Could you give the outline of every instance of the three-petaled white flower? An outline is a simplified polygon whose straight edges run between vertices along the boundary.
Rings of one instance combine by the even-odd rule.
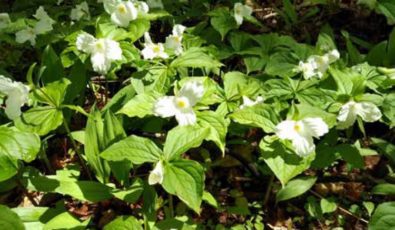
[[[337,127],[340,129],[345,129],[353,125],[357,118],[357,116],[360,116],[364,121],[369,122],[374,122],[378,120],[382,117],[382,114],[378,107],[374,104],[370,102],[361,102],[349,101],[341,107],[340,111],[337,117],[338,123]]]
[[[165,47],[174,51],[174,54],[179,55],[183,52],[182,42],[183,36],[183,34],[186,28],[185,26],[177,24],[178,25],[174,25],[172,32],[172,35],[170,35],[166,38]]]
[[[53,24],[56,22],[51,18],[49,16],[42,6],[40,6],[36,11],[36,12],[33,16],[37,19],[36,23],[34,27],[30,27],[30,26],[16,33],[16,42],[21,43],[25,43],[26,41],[30,41],[30,42],[33,47],[36,43],[36,39],[37,35],[44,34],[48,32],[53,30]]]
[[[11,22],[10,18],[8,13],[0,13],[0,30],[5,28],[8,27],[8,26]]]
[[[101,38],[97,39],[91,35],[87,33],[83,33],[78,36],[76,42],[77,49],[91,55],[91,61],[93,69],[97,72],[103,74],[107,73],[110,68],[113,61],[120,60],[122,59],[122,50],[120,47],[119,43],[113,40],[105,38]]]
[[[243,18],[246,17],[251,16],[253,10],[250,6],[244,5],[241,3],[235,3],[234,6],[234,17],[237,24],[237,25],[241,25],[243,22]]]
[[[164,175],[164,170],[162,161],[159,161],[149,175],[148,179],[148,183],[151,185],[158,184],[156,183],[162,184]]]
[[[6,106],[5,111],[7,117],[13,120],[15,119],[21,115],[21,111],[20,107],[24,105],[24,104],[28,102],[29,87],[20,82],[12,81],[12,80],[1,75],[0,76],[0,93],[6,96],[7,96],[7,98],[5,102]]]
[[[309,79],[313,77],[315,77],[322,78],[325,73],[329,67],[330,63],[331,64],[340,58],[340,56],[339,52],[335,49],[321,56],[315,55],[310,56],[306,61],[307,62],[300,61],[297,70],[298,72],[302,72],[305,79]]]
[[[196,123],[196,115],[193,108],[202,97],[204,93],[204,87],[202,83],[195,81],[191,81],[184,84],[184,85],[181,89],[176,96],[166,96],[159,98],[156,102],[154,106],[154,113],[159,116],[164,118],[169,117],[175,116],[176,120],[177,120],[179,125],[182,126],[191,125]]]
[[[261,96],[258,96],[255,101],[250,99],[250,98],[246,96],[242,96],[243,102],[243,104],[238,108],[243,109],[249,107],[251,107],[258,104],[262,103],[264,100],[265,99]]]
[[[148,13],[149,9],[148,5],[144,2],[137,1],[133,1],[111,0],[105,0],[104,3],[104,7],[107,12],[111,15],[111,19],[113,23],[119,26],[123,27],[127,27],[131,21],[136,20],[138,17],[138,13],[143,14]]]
[[[144,48],[141,52],[141,55],[142,53],[144,59],[149,60],[151,60],[155,58],[160,58],[165,59],[169,57],[169,55],[165,52],[164,45],[161,43],[153,43],[150,36],[148,32],[147,31],[144,35],[144,41],[145,39]]]
[[[315,151],[315,147],[313,137],[318,138],[322,136],[328,132],[328,127],[326,123],[320,118],[307,118],[297,121],[291,120],[287,120],[283,121],[276,126],[275,134],[281,139],[286,140],[291,140],[293,148],[296,154],[303,157]]]
[[[72,20],[77,21],[81,20],[81,18],[85,17],[87,21],[88,19],[89,21],[90,17],[89,7],[86,1],[83,2],[77,5],[71,10],[70,17]]]

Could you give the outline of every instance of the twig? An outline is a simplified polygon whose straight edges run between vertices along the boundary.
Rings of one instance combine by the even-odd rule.
[[[366,224],[370,223],[369,222],[361,217],[357,216],[346,209],[342,207],[339,205],[336,207],[341,211],[353,217]],[[318,193],[312,190],[308,190],[311,191],[309,192],[321,199],[325,198]]]

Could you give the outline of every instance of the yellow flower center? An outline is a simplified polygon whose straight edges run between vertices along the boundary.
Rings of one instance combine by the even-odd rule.
[[[299,124],[295,124],[294,126],[294,130],[297,132],[300,132],[301,130],[301,126]]]
[[[181,109],[183,109],[189,106],[189,103],[187,99],[185,98],[177,98],[176,101],[176,106]]]
[[[119,4],[117,8],[119,13],[124,14],[128,11],[127,10],[125,6],[126,5],[121,4],[120,5]]]
[[[155,45],[153,48],[153,52],[155,53],[159,53],[161,50],[161,49],[159,45]]]
[[[96,41],[96,48],[99,50],[103,50],[104,49],[104,45],[102,41],[98,41],[97,43]]]

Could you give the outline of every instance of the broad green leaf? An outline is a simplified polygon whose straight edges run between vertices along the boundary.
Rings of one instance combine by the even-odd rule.
[[[278,122],[279,124],[279,115],[274,110],[272,106],[265,104],[259,104],[254,106],[243,109],[239,109],[232,113],[229,117],[236,122],[241,124],[248,125],[261,128],[267,133],[274,132],[275,127]]]
[[[13,160],[22,160],[26,162],[30,162],[36,159],[36,157],[40,149],[41,143],[39,137],[35,134],[23,132],[17,130],[2,126],[0,129],[0,156],[6,156]]]
[[[383,113],[385,116],[389,121],[390,128],[395,126],[395,93],[391,93],[386,95],[385,96],[382,108]]]
[[[369,223],[369,229],[372,230],[385,230],[392,229],[395,225],[395,202],[387,202],[380,204],[376,209],[373,214],[370,222]]]
[[[36,133],[41,136],[47,135],[50,132],[57,129],[63,122],[63,115],[62,111],[53,107],[49,106],[44,106],[42,107],[34,107],[23,113],[20,117],[15,120],[15,125],[18,129],[28,131],[34,133]]]
[[[136,93],[132,85],[127,85],[116,93],[106,105],[103,109],[103,111],[110,110],[115,113],[117,111],[122,108],[123,105],[125,104],[134,97]]]
[[[386,195],[395,195],[395,184],[390,184],[386,183],[384,184],[379,184],[373,187],[372,192],[373,194]]]
[[[364,166],[364,161],[361,155],[356,147],[352,145],[343,144],[331,148],[332,150],[333,151],[340,155],[344,160],[354,168],[363,168]]]
[[[270,75],[284,77],[291,77],[296,75],[297,73],[295,70],[299,61],[288,52],[278,52],[270,56],[268,63],[266,65],[265,72]]]
[[[276,202],[288,200],[299,196],[305,193],[306,192],[313,186],[317,179],[316,177],[301,177],[292,180],[287,183],[281,190],[277,192],[276,197]]]
[[[121,200],[125,201],[129,203],[135,203],[141,196],[143,192],[143,188],[144,189],[142,180],[138,179],[131,185],[131,186],[124,189],[114,189],[112,192],[113,195],[117,198]]]
[[[81,230],[86,228],[86,227],[90,221],[90,218],[82,222],[80,221],[69,213],[68,212],[64,212],[64,213],[58,215],[45,224],[43,230],[65,229]]]
[[[45,67],[45,68],[41,76],[41,78],[44,83],[48,83],[56,81],[61,79],[65,77],[64,71],[61,60],[60,59],[56,53],[50,45],[48,45],[45,49],[42,56],[42,62],[41,67]]]
[[[4,181],[12,177],[17,174],[18,169],[18,165],[17,160],[13,159],[12,159],[5,154],[1,153],[0,154],[0,169],[1,167],[0,174],[0,182]]]
[[[30,174],[29,176],[25,178],[26,182],[26,187],[28,190],[44,192],[53,193],[58,193],[64,195],[68,195],[73,197],[82,201],[86,201],[97,202],[109,199],[113,197],[111,193],[111,189],[105,185],[98,182],[90,181],[81,181],[59,180],[42,176],[34,176]]]
[[[1,205],[0,206],[0,229],[8,229],[19,230],[23,230],[25,229],[23,224],[21,220],[18,216],[17,214],[12,211],[7,206]]]
[[[205,112],[201,112],[197,113],[197,117],[198,123],[202,128],[207,127],[210,129],[208,136],[204,139],[213,141],[218,147],[224,155],[225,149],[225,140],[229,123],[224,117],[212,111],[203,111]]]
[[[227,33],[233,29],[237,29],[238,27],[237,23],[233,17],[230,13],[229,9],[225,8],[218,8],[211,12],[210,13],[212,16],[210,21],[213,28],[221,34],[222,40],[224,39]]]
[[[36,89],[34,91],[34,95],[40,102],[48,104],[54,107],[58,107],[61,105],[65,98],[66,92],[68,88],[71,83],[70,80],[66,79],[67,78],[62,78],[62,79],[50,83],[46,85],[42,88]]]
[[[299,104],[295,107],[297,108],[297,113],[295,117],[295,119],[302,120],[300,119],[309,118],[313,118],[317,117],[322,118],[329,128],[331,128],[335,126],[337,122],[336,120],[336,116],[337,115],[326,112],[323,110],[319,108],[306,104]]]
[[[154,142],[147,138],[140,137],[132,135],[112,145],[105,150],[101,153],[101,157],[109,161],[121,161],[126,159],[133,163],[139,165],[148,162],[157,162],[162,154],[162,151],[158,148]]]
[[[274,141],[270,143],[262,139],[259,145],[261,152],[261,157],[266,163],[273,172],[275,176],[279,179],[283,186],[284,187],[287,183],[291,179],[300,174],[309,168],[310,164],[314,158],[316,154],[311,154],[304,158],[299,157],[299,156],[287,149],[278,141]]]
[[[142,118],[146,116],[154,114],[153,113],[153,108],[156,101],[159,97],[160,96],[158,93],[152,92],[148,92],[150,93],[146,93],[138,95],[133,98],[124,105],[117,113],[125,114],[126,115],[130,117],[137,117]]]
[[[332,198],[327,198],[329,199],[323,198],[322,198],[320,202],[320,206],[323,214],[327,213],[331,213],[337,210],[337,205],[334,199]]]
[[[173,61],[170,66],[173,68],[187,67],[198,68],[208,68],[212,69],[221,67],[222,65],[221,63],[213,58],[207,54],[200,48],[192,48],[188,50],[187,50]]]
[[[394,166],[395,164],[395,145],[388,142],[382,139],[376,138],[371,138],[372,143],[373,145],[378,147],[380,153],[384,154],[391,162]]]
[[[143,229],[141,225],[141,224],[135,217],[131,216],[119,216],[114,220],[112,221],[103,228],[105,230],[119,230],[130,229],[141,230]]]
[[[185,152],[192,148],[200,146],[203,141],[210,133],[210,128],[206,127],[194,126],[177,126],[168,132],[164,146],[163,151],[165,159],[170,160],[176,158]]]
[[[197,213],[200,213],[200,206],[202,199],[204,188],[204,170],[202,166],[197,162],[190,160],[180,159],[178,160],[169,162],[164,165],[164,177],[162,185],[165,190],[169,193],[175,195]]]
[[[218,203],[217,201],[212,194],[206,191],[204,191],[203,194],[202,199],[213,207],[218,208]]]
[[[75,62],[77,63],[74,63],[68,78],[69,79],[71,83],[67,90],[65,97],[65,103],[70,103],[74,100],[73,99],[77,98],[81,95],[84,95],[84,91],[87,83],[88,81],[88,74],[87,76],[85,65],[79,61]]]
[[[44,225],[42,219],[44,219],[44,215],[46,215],[49,209],[50,208],[44,207],[16,207],[18,208],[13,208],[12,211],[16,213],[19,216],[23,223],[25,227],[25,229],[33,229],[31,230],[38,229],[43,229]]]
[[[144,33],[149,31],[150,27],[150,23],[148,20],[142,19],[136,19],[138,20],[133,20],[130,24],[128,28],[128,36],[127,38],[131,40],[132,43],[136,41],[144,35]]]
[[[266,64],[268,60],[263,58],[259,56],[255,56],[249,55],[251,56],[244,57],[243,60],[247,70],[247,73],[255,72],[256,71],[258,72],[262,71]]]

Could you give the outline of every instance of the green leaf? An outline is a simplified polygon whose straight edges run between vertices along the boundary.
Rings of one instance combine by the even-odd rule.
[[[278,202],[288,200],[299,196],[305,193],[306,192],[313,186],[317,179],[316,177],[302,177],[300,178],[294,179],[288,182],[276,195],[276,201]]]
[[[91,181],[82,181],[60,180],[48,177],[41,176],[37,176],[30,174],[25,177],[26,183],[26,187],[28,190],[44,192],[53,193],[59,193],[63,195],[68,195],[73,197],[82,201],[86,201],[97,202],[110,199],[114,196],[110,193],[111,189],[105,185],[97,182]]]
[[[120,189],[115,189],[112,193],[115,197],[121,200],[125,201],[129,203],[135,203],[141,196],[143,192],[143,183],[141,179],[137,179],[131,186],[122,190]]]
[[[355,146],[346,144],[342,144],[331,148],[332,150],[333,151],[337,153],[348,163],[353,167],[351,168],[363,168],[365,164],[363,159],[357,148]]]
[[[83,95],[84,95],[84,91],[88,81],[88,76],[86,73],[86,69],[84,64],[79,61],[77,61],[77,62],[73,64],[73,66],[69,75],[69,79],[71,83],[66,93],[64,102],[65,101],[67,103],[71,103],[73,99],[78,98],[78,96]]]
[[[43,229],[44,230],[64,229],[68,229],[79,230],[85,229],[89,222],[90,222],[90,218],[82,222],[81,222],[76,218],[69,213],[68,212],[64,212],[64,213],[58,215],[52,219],[47,223],[45,225]]]
[[[389,121],[390,128],[395,126],[395,93],[391,93],[386,95],[385,96],[382,108],[383,113],[385,116]]]
[[[132,135],[112,145],[101,153],[101,157],[109,161],[121,161],[126,159],[133,163],[138,165],[147,162],[157,162],[162,154],[162,152],[156,145],[156,144],[149,139]]]
[[[384,184],[379,184],[373,187],[372,192],[373,194],[384,195],[395,195],[395,184],[390,184],[386,183]]]
[[[218,8],[211,12],[210,13],[212,16],[210,21],[213,28],[221,34],[222,40],[224,39],[227,33],[233,29],[237,29],[239,27],[238,26],[235,20],[231,14],[230,15],[229,9],[225,8]]]
[[[369,223],[369,229],[372,230],[382,230],[393,229],[393,226],[395,226],[395,202],[387,202],[379,205],[378,206],[374,212],[372,216],[371,220]]]
[[[210,128],[205,127],[193,126],[177,126],[177,127],[168,132],[164,146],[163,150],[165,159],[170,160],[176,158],[180,155],[192,148],[200,146],[203,141],[210,133]]]
[[[284,77],[291,77],[296,75],[297,73],[295,70],[299,61],[288,52],[277,52],[270,56],[268,63],[266,65],[265,72],[270,75]]]
[[[136,19],[138,20],[133,20],[130,24],[128,28],[128,36],[127,38],[131,40],[132,43],[136,41],[144,35],[144,33],[149,31],[150,27],[150,21],[143,19]]]
[[[378,3],[378,5],[376,7],[376,12],[383,14],[387,19],[388,26],[389,25],[394,25],[395,23],[395,4],[393,1],[389,0],[379,0]]]
[[[327,213],[331,213],[337,210],[337,205],[334,199],[332,198],[327,198],[329,199],[323,198],[322,198],[320,202],[320,206],[323,214]]]
[[[175,195],[197,213],[201,212],[200,211],[200,205],[202,201],[203,192],[204,188],[204,170],[202,166],[197,162],[190,160],[181,159],[169,162],[164,165],[164,177],[162,185],[165,190],[169,193]]]
[[[261,156],[266,163],[273,172],[275,176],[279,179],[283,186],[285,186],[289,180],[300,174],[309,168],[310,164],[316,155],[311,154],[304,158],[299,157],[299,156],[287,149],[278,141],[274,141],[270,143],[262,139],[259,145],[261,152]]]
[[[7,206],[1,205],[0,206],[0,229],[8,229],[19,230],[23,230],[25,229],[23,224],[21,220],[18,216],[17,214],[12,211]]]
[[[152,92],[148,92],[150,93],[146,93],[138,95],[133,98],[124,105],[117,113],[125,114],[126,115],[130,117],[137,117],[142,118],[146,116],[154,114],[153,113],[153,108],[156,101],[159,97],[160,96],[158,93]]]
[[[66,92],[68,88],[71,83],[68,79],[64,78],[60,79],[60,80],[52,82],[48,84],[44,87],[40,89],[35,89],[34,91],[34,95],[40,102],[45,103],[57,108],[61,105],[65,98]]]
[[[318,117],[323,119],[324,121],[328,126],[330,128],[334,127],[337,123],[337,119],[335,114],[328,113],[321,109],[307,104],[299,104],[296,106],[297,110],[297,114],[295,118],[299,120],[306,118],[311,118]]]
[[[221,67],[223,65],[218,61],[216,60],[207,54],[200,48],[190,48],[190,49],[186,51],[178,57],[172,62],[170,66],[173,68],[187,67],[198,68],[208,68],[212,69]]]
[[[265,66],[267,62],[267,59],[265,59],[259,56],[248,56],[243,58],[243,61],[246,66],[247,71],[248,75],[249,73],[257,71],[258,72],[262,71]]]
[[[197,113],[197,117],[198,123],[202,128],[207,127],[210,129],[209,134],[206,138],[205,140],[210,140],[214,142],[218,147],[221,151],[224,154],[226,142],[225,137],[226,139],[227,129],[229,123],[224,117],[219,114],[212,111],[203,111],[205,112],[201,112]]]
[[[61,125],[63,124],[63,115],[62,111],[53,107],[49,106],[45,106],[43,107],[36,107],[32,108],[25,112],[18,118],[14,121],[15,125],[18,129],[28,131],[42,136],[46,135],[50,132],[57,129]]]
[[[103,228],[105,230],[119,230],[132,229],[141,230],[143,229],[141,225],[137,219],[135,217],[131,216],[119,216],[114,220],[112,221]]]
[[[380,151],[379,152],[383,154],[391,161],[392,165],[395,165],[395,145],[392,144],[382,139],[376,138],[371,138],[371,140],[374,146],[377,146]]]
[[[118,91],[111,99],[106,105],[103,109],[103,111],[110,110],[115,113],[117,111],[130,100],[134,97],[136,93],[133,87],[133,85],[127,85],[127,86]]]
[[[42,74],[41,78],[44,83],[48,83],[56,81],[61,79],[65,77],[65,76],[61,60],[60,59],[56,53],[50,45],[48,45],[45,49],[42,56],[41,67],[45,67],[45,69]]]
[[[26,162],[31,162],[35,159],[40,149],[41,144],[40,139],[37,135],[30,133],[22,132],[17,130],[2,126],[0,129],[0,155],[9,157],[10,159],[17,160],[22,160]]]
[[[10,178],[17,174],[18,168],[18,164],[16,160],[12,159],[6,155],[2,153],[0,155],[0,169],[1,167],[0,174],[0,182],[5,181]]]
[[[202,199],[210,205],[215,208],[216,208],[220,207],[218,205],[218,203],[211,193],[210,193],[206,191],[204,191],[203,194]]]
[[[279,123],[279,117],[278,113],[276,113],[271,105],[263,104],[259,104],[254,106],[243,109],[239,109],[232,113],[229,117],[236,122],[241,124],[248,125],[261,128],[267,133],[274,132],[276,124]]]

